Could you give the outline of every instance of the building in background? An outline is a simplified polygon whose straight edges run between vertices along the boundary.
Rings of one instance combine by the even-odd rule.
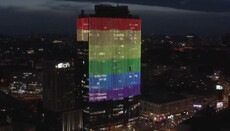
[[[20,72],[13,73],[10,78],[9,88],[11,95],[13,95],[15,97],[23,97],[27,98],[32,97],[37,97],[37,99],[41,99],[42,97],[42,74],[41,72],[31,71],[18,71]]]
[[[141,54],[141,20],[137,17],[130,14],[127,6],[117,6],[117,7],[106,5],[95,5],[95,14],[86,15],[83,10],[77,21],[77,30],[78,52],[78,62],[77,62],[79,70],[78,75],[78,86],[82,89],[83,113],[83,122],[84,130],[112,130],[121,127],[125,127],[127,126],[131,128],[138,116],[138,97],[140,94],[140,76]]]
[[[76,84],[74,61],[70,60],[69,61],[65,60],[64,61],[60,60],[45,60],[43,66],[44,71],[43,74],[43,85],[44,89],[43,94],[43,104],[44,108],[48,111],[43,115],[46,117],[47,124],[48,123],[52,126],[49,128],[52,128],[58,131],[71,131],[80,130],[82,127],[82,114],[78,104],[79,104],[78,99]]]

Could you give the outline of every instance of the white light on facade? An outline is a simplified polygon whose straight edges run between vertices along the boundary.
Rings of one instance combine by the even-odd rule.
[[[55,68],[59,68],[57,69],[64,68],[69,68],[70,67],[70,63],[66,62],[68,63],[60,63],[55,66]]]
[[[216,85],[216,90],[223,90],[223,86],[219,85]]]

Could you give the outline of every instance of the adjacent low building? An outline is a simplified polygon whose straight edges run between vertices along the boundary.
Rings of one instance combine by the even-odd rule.
[[[148,118],[156,122],[159,122],[163,120],[176,118],[183,118],[183,116],[189,116],[192,111],[192,99],[186,98],[187,97],[177,96],[173,95],[173,96],[168,95],[166,96],[156,97],[152,97],[144,98],[140,101],[141,105],[141,109],[140,112],[141,116]],[[179,123],[179,119],[178,120]]]

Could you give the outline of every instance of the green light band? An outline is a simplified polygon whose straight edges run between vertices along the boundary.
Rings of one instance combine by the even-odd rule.
[[[129,59],[115,60],[113,59],[101,61],[90,61],[89,66],[89,74],[90,76],[95,75],[112,74],[120,74],[128,72],[136,72],[140,71],[141,63],[140,57],[135,59]]]

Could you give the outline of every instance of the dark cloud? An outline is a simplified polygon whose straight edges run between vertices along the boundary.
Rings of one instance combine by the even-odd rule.
[[[152,13],[145,12],[140,12],[140,13],[142,20],[142,27],[143,32],[158,34],[187,34],[191,33],[204,34],[210,35],[211,34],[218,34],[229,33],[230,25],[230,16],[221,15],[217,14],[204,14],[196,13],[186,14],[182,14],[156,13],[158,12]],[[134,12],[137,13],[139,12]]]
[[[201,11],[214,12],[230,12],[230,1],[228,0],[118,0],[121,3],[127,3],[144,5],[157,6],[169,7],[173,8],[189,10]],[[71,1],[94,2],[116,2],[117,0],[65,0],[67,1]]]
[[[15,9],[15,10],[11,8],[12,9],[0,9],[0,16],[1,20],[0,25],[0,34],[27,34],[31,32],[42,33],[66,34],[71,33],[75,33],[76,24],[76,20],[77,14],[76,16],[72,15],[61,15],[57,13],[51,13],[46,11],[22,12],[17,10],[19,9]]]
[[[98,4],[101,3],[101,0],[96,0],[89,2],[70,1],[56,0],[40,0],[39,2],[36,0],[20,0],[24,3],[19,3],[18,0],[14,0],[13,4],[8,1],[0,1],[0,16],[1,20],[0,25],[0,34],[27,34],[31,32],[44,33],[53,33],[64,34],[68,33],[75,34],[76,32],[76,19],[79,14],[81,9],[86,9],[86,11],[92,13],[94,4]],[[189,33],[212,34],[221,34],[230,32],[230,13],[223,12],[207,11],[203,11],[195,10],[193,11],[184,9],[168,8],[169,4],[165,4],[164,6],[149,6],[141,4],[129,4],[132,3],[140,3],[140,1],[134,0],[133,1],[129,0],[130,1],[127,5],[128,5],[130,9],[132,14],[139,15],[142,20],[142,31],[145,35],[146,33],[165,34],[185,34]],[[186,5],[188,3],[192,0],[174,0],[182,5]],[[106,4],[111,4],[115,5],[115,3],[110,3],[106,2]],[[151,1],[147,0],[147,2],[151,3]],[[122,3],[125,0],[121,0]]]

